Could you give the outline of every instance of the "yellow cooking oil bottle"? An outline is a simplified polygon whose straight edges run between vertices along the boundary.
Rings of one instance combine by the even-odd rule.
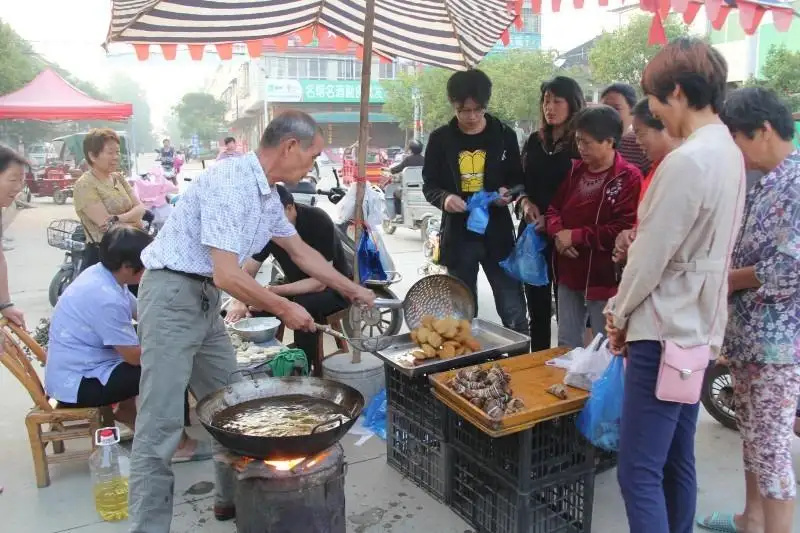
[[[129,460],[127,453],[119,444],[119,431],[117,427],[100,428],[95,435],[96,450],[90,455],[90,465],[96,509],[103,521],[120,521],[128,518],[128,494]]]

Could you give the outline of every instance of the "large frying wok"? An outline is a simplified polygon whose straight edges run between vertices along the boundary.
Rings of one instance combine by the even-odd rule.
[[[220,444],[237,454],[258,459],[286,460],[313,456],[338,442],[356,421],[364,406],[364,398],[356,389],[334,381],[311,377],[256,377],[251,375],[245,379],[229,385],[203,398],[196,406],[197,416],[203,425]],[[292,397],[301,396],[312,399],[325,400],[341,406],[341,413],[349,417],[349,421],[325,425],[310,435],[282,437],[255,436],[219,428],[212,423],[216,415],[227,408],[252,400]]]

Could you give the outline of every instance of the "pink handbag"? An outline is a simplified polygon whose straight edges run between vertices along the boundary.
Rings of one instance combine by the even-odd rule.
[[[663,339],[661,332],[661,322],[654,305],[653,307],[662,348],[662,352],[659,370],[656,383],[655,395],[658,399],[663,401],[687,404],[696,404],[700,399],[705,372],[711,361],[715,356],[710,344],[712,332],[709,333],[709,340],[706,344],[689,347],[681,347],[670,341]],[[725,259],[723,274],[727,274],[731,255],[737,230],[741,217],[736,215]],[[720,288],[720,292],[714,314],[710,323],[713,330],[721,303],[724,297],[723,292],[724,282]],[[736,202],[737,206],[744,186],[745,178],[742,176]]]

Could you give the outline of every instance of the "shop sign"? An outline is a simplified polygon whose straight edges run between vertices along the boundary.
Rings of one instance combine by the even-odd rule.
[[[297,102],[320,103],[359,103],[361,96],[361,80],[283,80],[269,79],[267,83],[267,99],[271,102],[281,102],[290,103]],[[370,103],[384,103],[386,98],[385,91],[379,81],[372,81],[370,89]]]

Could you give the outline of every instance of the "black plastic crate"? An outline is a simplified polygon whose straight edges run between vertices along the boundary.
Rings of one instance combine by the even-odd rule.
[[[449,419],[447,435],[449,443],[463,452],[475,457],[479,457],[489,470],[510,482],[517,490],[524,491],[530,490],[538,480],[545,479],[549,476],[572,471],[587,471],[594,468],[594,449],[578,430],[575,424],[577,414],[566,415],[542,422],[530,429],[504,437],[492,438],[471,423],[451,412]]]
[[[587,472],[555,475],[539,480],[534,488],[526,492],[516,490],[505,480],[493,474],[482,466],[482,462],[452,448],[451,453],[452,471],[450,507],[480,533],[589,533],[591,529],[592,508],[594,484],[594,473],[591,469]]]
[[[595,457],[596,473],[602,473],[611,470],[617,466],[618,458],[617,452],[612,452],[598,448],[594,448]]]
[[[386,363],[385,368],[385,378],[388,404],[395,407],[407,417],[416,423],[426,428],[439,437],[443,438],[447,414],[445,406],[434,396],[431,390],[432,386],[427,375],[411,378]]]
[[[388,405],[387,418],[387,463],[418,486],[440,501],[447,501],[449,473],[448,455],[449,451],[442,438],[412,420],[400,411]]]

